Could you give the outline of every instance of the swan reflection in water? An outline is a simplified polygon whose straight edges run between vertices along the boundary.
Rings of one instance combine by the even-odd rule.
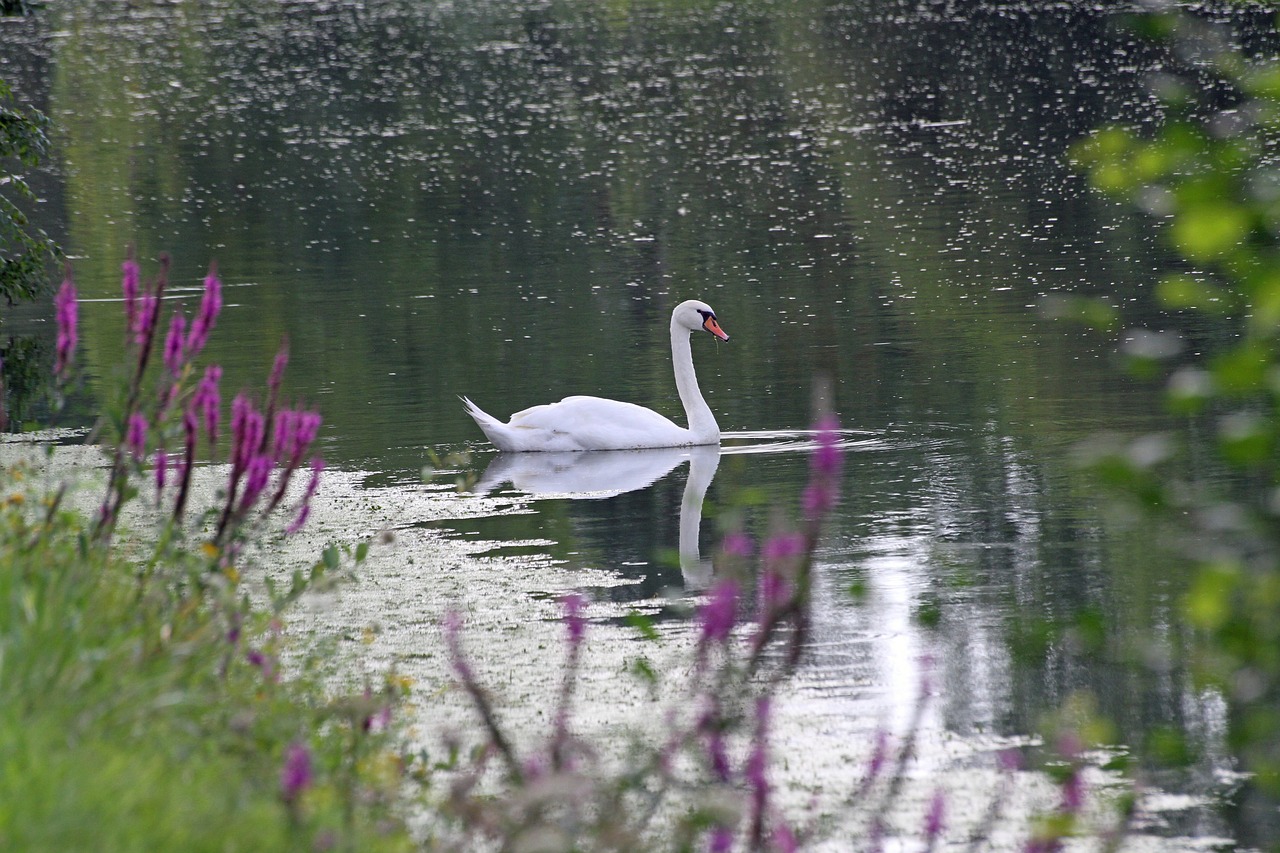
[[[694,590],[706,588],[713,579],[712,560],[701,558],[699,547],[700,526],[704,499],[718,468],[721,450],[717,445],[691,447],[632,450],[527,453],[498,453],[474,488],[478,494],[488,493],[509,482],[516,490],[544,498],[603,499],[646,488],[665,476],[687,459],[690,465],[681,505],[678,552],[681,571],[685,587]]]
[[[728,444],[639,450],[517,453],[502,452],[495,456],[473,490],[483,495],[508,482],[518,491],[542,498],[603,499],[647,488],[688,460],[690,464],[681,505],[678,552],[685,587],[693,591],[707,588],[713,580],[712,560],[701,558],[699,547],[700,523],[705,496],[715,476],[722,455],[809,453],[817,447],[815,431],[809,430],[726,432]],[[846,451],[870,451],[891,446],[877,433],[843,429],[837,446]]]

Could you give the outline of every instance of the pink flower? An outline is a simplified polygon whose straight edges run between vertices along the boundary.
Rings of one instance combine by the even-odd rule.
[[[740,531],[734,531],[725,535],[722,541],[722,549],[726,555],[742,558],[748,558],[752,555],[754,547],[751,538],[746,534]]]
[[[462,615],[458,611],[450,610],[444,615],[443,624],[446,646],[456,674],[464,684],[474,682],[474,675],[461,647],[461,632],[464,620]]]
[[[176,379],[180,375],[184,361],[184,334],[186,322],[183,316],[175,312],[172,318],[169,330],[165,340],[164,355],[165,364],[171,376]]]
[[[816,521],[829,512],[836,504],[837,494],[834,482],[826,477],[807,484],[802,496],[802,506],[808,518]]]
[[[731,770],[718,708],[713,705],[704,712],[698,722],[698,729],[706,738],[707,757],[710,762],[713,773],[718,781],[727,782],[731,779]]]
[[[310,753],[306,746],[295,742],[287,748],[280,778],[281,797],[288,803],[293,803],[313,783],[313,773]]]
[[[839,473],[842,462],[842,453],[839,447],[839,421],[832,413],[822,416],[815,425],[817,446],[811,459],[811,467],[815,473],[827,476],[833,476]]]
[[[791,560],[802,555],[805,549],[805,539],[800,533],[783,533],[774,536],[767,540],[763,548],[763,556],[766,563],[776,563]]]
[[[217,365],[209,365],[206,370],[191,401],[191,410],[202,417],[205,428],[210,444],[215,444],[217,440],[220,415],[220,399],[219,384],[223,368]]]
[[[868,785],[878,777],[888,759],[889,741],[888,733],[883,729],[878,729],[876,735],[876,742],[874,751],[868,762],[867,772],[864,786]]]
[[[729,828],[722,825],[713,828],[708,849],[710,853],[727,853],[732,850],[733,844],[733,831]]]
[[[297,412],[297,426],[293,438],[293,446],[291,456],[291,464],[296,465],[308,451],[311,445],[315,440],[322,422],[321,416],[316,412],[301,412]]]
[[[698,609],[697,617],[701,627],[703,643],[713,643],[727,639],[735,623],[738,592],[738,585],[733,579],[725,579],[718,582],[711,590],[709,600]]]
[[[291,457],[298,426],[299,417],[300,413],[290,409],[286,409],[276,412],[274,420],[272,435],[273,459],[282,464]]]
[[[1073,767],[1062,784],[1062,803],[1061,808],[1064,813],[1073,815],[1081,813],[1084,803],[1084,784],[1081,773],[1078,768]]]
[[[287,342],[281,344],[273,362],[273,366],[268,381],[269,397],[273,402],[277,396],[283,380],[283,376],[289,357]]]
[[[586,604],[586,597],[578,593],[572,593],[561,597],[561,603],[564,609],[564,617],[568,632],[569,641],[573,648],[581,644],[585,631],[585,621],[582,614]]]
[[[204,281],[204,291],[199,311],[191,326],[185,347],[189,357],[194,358],[203,349],[214,326],[222,306],[221,283],[217,275],[216,264],[211,266],[210,270]]]
[[[257,454],[262,444],[265,430],[265,418],[254,406],[252,401],[242,392],[233,399],[231,424],[232,438],[232,448],[231,453],[233,468],[243,471]]]
[[[145,293],[142,297],[138,312],[135,316],[134,331],[134,339],[136,344],[143,347],[150,338],[159,314],[160,301],[158,295],[154,293]]]
[[[68,270],[67,275],[55,297],[55,312],[57,327],[55,373],[59,378],[63,378],[70,365],[78,340],[78,319],[77,292]]]
[[[163,492],[166,484],[168,464],[168,454],[163,448],[157,451],[155,458],[155,467],[154,472],[157,497]]]
[[[761,611],[760,617],[762,621],[786,604],[791,597],[793,591],[792,584],[781,574],[771,568],[766,568],[762,573],[759,586],[759,603]]]
[[[131,334],[137,332],[138,322],[138,302],[140,271],[139,265],[130,257],[122,265],[122,290],[124,302],[127,327],[126,331]]]
[[[271,472],[274,468],[274,462],[269,455],[254,455],[249,461],[246,467],[246,476],[244,490],[242,494],[241,507],[247,510],[253,505],[265,489],[269,481]]]
[[[299,531],[305,524],[309,517],[311,501],[319,488],[321,475],[325,467],[324,460],[318,456],[312,459],[311,466],[311,476],[301,501],[296,518],[286,530],[286,535],[291,535]]]
[[[757,698],[756,707],[757,724],[753,746],[746,765],[745,774],[748,783],[751,787],[758,808],[762,809],[767,796],[769,785],[767,778],[767,754],[768,726],[771,706],[769,697]]]
[[[128,419],[125,443],[136,461],[141,462],[145,455],[145,449],[148,425],[145,416],[135,411]]]
[[[774,829],[771,840],[773,849],[779,853],[796,853],[799,848],[798,841],[790,828],[784,824],[780,824]]]
[[[944,828],[945,808],[945,798],[943,793],[940,789],[935,792],[926,815],[925,826],[925,835],[928,844],[931,848]]]

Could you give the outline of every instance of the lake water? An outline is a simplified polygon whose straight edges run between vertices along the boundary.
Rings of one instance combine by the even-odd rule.
[[[1115,665],[1072,642],[1071,627],[1100,616],[1109,637],[1125,638],[1165,621],[1177,579],[1149,561],[1071,460],[1076,443],[1098,433],[1160,424],[1157,393],[1120,372],[1108,338],[1045,317],[1039,306],[1056,293],[1105,293],[1159,324],[1147,292],[1171,260],[1151,224],[1091,193],[1065,160],[1069,143],[1103,122],[1149,123],[1158,115],[1143,81],[1163,60],[1090,4],[923,4],[884,2],[389,2],[58,4],[29,19],[0,20],[0,76],[55,120],[57,160],[34,181],[45,200],[36,215],[73,256],[85,306],[84,350],[91,398],[119,358],[118,265],[130,243],[142,258],[173,254],[177,294],[192,304],[207,263],[216,258],[229,290],[212,351],[234,385],[260,382],[283,336],[292,350],[288,387],[324,411],[323,450],[331,465],[370,472],[371,485],[417,484],[434,458],[467,453],[435,481],[488,478],[525,512],[477,515],[459,494],[456,518],[432,524],[582,568],[614,568],[633,582],[589,591],[600,597],[638,601],[705,587],[710,569],[686,552],[711,553],[721,524],[743,519],[757,537],[767,534],[769,511],[739,504],[745,492],[794,512],[808,472],[801,446],[817,377],[828,376],[847,441],[842,501],[819,553],[816,632],[795,690],[815,703],[909,713],[923,657],[936,668],[939,726],[958,735],[1024,736],[1078,688],[1092,689],[1123,743],[1136,748],[1163,725],[1186,731],[1214,757],[1158,783],[1199,797],[1221,795],[1223,709],[1177,669]],[[504,470],[457,400],[463,393],[497,416],[576,392],[633,400],[680,420],[665,329],[671,307],[687,297],[710,302],[732,340],[694,339],[694,357],[705,396],[729,436],[722,455],[652,454],[631,471]],[[1151,833],[1258,840],[1232,809],[1192,802],[1158,820]],[[691,476],[706,502],[700,528],[681,518]]]

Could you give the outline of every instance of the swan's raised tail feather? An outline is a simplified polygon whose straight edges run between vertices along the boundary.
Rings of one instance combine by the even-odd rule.
[[[481,409],[467,397],[460,396],[466,411],[473,419],[493,444],[501,449],[505,449],[506,442],[501,440],[500,431],[505,425]]]

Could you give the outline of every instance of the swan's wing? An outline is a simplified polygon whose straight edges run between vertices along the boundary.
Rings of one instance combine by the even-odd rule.
[[[630,403],[589,396],[572,396],[553,404],[540,405],[515,413],[508,424],[511,429],[570,437],[580,449],[612,449],[634,447],[674,446],[689,443],[688,431],[678,426],[669,419],[649,409]]]

